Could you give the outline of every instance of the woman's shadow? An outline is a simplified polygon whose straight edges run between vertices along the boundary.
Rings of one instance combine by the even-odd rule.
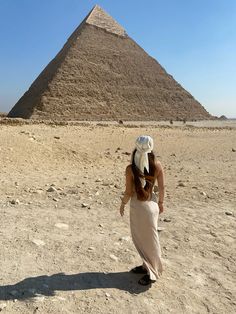
[[[62,273],[55,274],[50,276],[45,275],[41,276],[27,278],[15,284],[11,285],[0,286],[0,300],[10,300],[14,299],[23,300],[43,295],[44,296],[54,296],[56,291],[61,291],[84,290],[102,288],[100,289],[113,288],[126,291],[132,294],[138,294],[148,290],[151,286],[140,286],[137,282],[140,277],[129,272],[106,273],[98,272],[87,272],[85,273],[81,273],[69,275]]]

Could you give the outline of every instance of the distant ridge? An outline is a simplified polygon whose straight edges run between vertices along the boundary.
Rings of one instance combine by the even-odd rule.
[[[173,79],[156,60],[151,57],[127,35],[125,30],[109,15],[96,5],[69,38],[64,46],[56,56],[46,67],[8,114],[8,117],[15,117],[39,119],[70,120],[152,120],[185,119],[189,120],[206,119],[211,119],[212,117],[199,102],[194,99],[184,88]]]

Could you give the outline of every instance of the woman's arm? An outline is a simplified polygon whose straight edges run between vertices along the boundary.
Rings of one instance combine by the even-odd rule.
[[[158,162],[156,163],[157,177],[158,187],[159,195],[159,199],[158,204],[160,212],[161,214],[164,210],[163,204],[164,200],[164,194],[165,190],[164,183],[164,174],[162,166],[160,162]]]
[[[130,165],[128,166],[127,166],[125,174],[126,178],[126,188],[124,194],[124,195],[121,200],[120,213],[122,217],[124,214],[124,208],[126,204],[127,204],[131,197],[133,193],[133,178],[132,169]]]

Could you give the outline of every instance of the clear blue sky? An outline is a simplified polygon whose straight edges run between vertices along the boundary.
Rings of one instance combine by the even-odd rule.
[[[29,87],[33,81],[61,48],[69,36],[95,4],[99,5],[123,26],[129,35],[153,57],[186,89],[212,114],[218,116],[224,114],[229,117],[236,117],[236,0],[121,0],[117,1],[105,0],[96,1],[84,0],[0,0],[0,111],[8,111]]]

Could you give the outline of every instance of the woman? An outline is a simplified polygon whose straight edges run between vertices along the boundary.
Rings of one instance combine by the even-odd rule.
[[[132,155],[132,164],[126,167],[126,188],[120,208],[120,213],[123,217],[125,206],[131,198],[130,207],[130,225],[132,238],[135,246],[143,261],[143,264],[132,269],[132,272],[145,275],[139,280],[139,284],[144,285],[148,285],[156,281],[159,276],[162,272],[161,253],[157,228],[158,218],[158,214],[164,211],[163,203],[164,199],[164,176],[162,167],[160,162],[156,161],[153,151],[153,139],[149,136],[139,136],[136,141],[136,147]],[[159,198],[158,203],[157,203],[153,193],[154,184],[157,179],[158,184]]]

